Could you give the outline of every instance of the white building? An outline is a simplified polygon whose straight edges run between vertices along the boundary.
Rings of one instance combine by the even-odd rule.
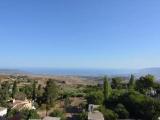
[[[89,112],[88,115],[88,120],[104,120],[103,114],[101,112],[97,111],[92,111],[94,112]]]
[[[104,120],[104,116],[103,115],[100,111],[96,110],[99,106],[100,105],[96,105],[90,104],[88,107],[88,120]]]
[[[60,120],[60,118],[59,117],[55,117],[45,116],[47,117],[43,118],[43,120]]]
[[[7,113],[7,108],[0,107],[0,117],[5,116]]]

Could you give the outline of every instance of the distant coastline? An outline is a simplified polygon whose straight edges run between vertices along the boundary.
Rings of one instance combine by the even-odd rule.
[[[45,75],[63,75],[84,76],[101,76],[106,75],[110,76],[115,75],[125,75],[132,74],[136,72],[136,70],[122,69],[68,69],[64,68],[66,69],[56,68],[21,68],[17,69],[0,69],[0,73],[4,73],[8,74],[6,73],[20,74],[20,73],[24,74],[28,74]]]
[[[137,69],[68,69],[52,68],[20,68],[18,69],[0,69],[0,74],[22,74],[39,75],[43,75],[48,76],[46,75],[53,76],[51,75],[56,76],[94,76],[92,77],[99,76],[105,76],[103,75],[112,76],[129,76],[131,74],[135,74],[133,75],[139,76],[149,74],[155,75],[154,76],[159,79],[160,77],[160,68],[153,68]]]

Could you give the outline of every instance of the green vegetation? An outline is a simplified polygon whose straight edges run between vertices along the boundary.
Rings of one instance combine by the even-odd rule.
[[[88,120],[88,119],[87,115],[88,116],[87,112],[82,112],[81,114],[80,112],[79,119],[80,120]]]
[[[32,100],[35,100],[36,98],[36,81],[34,80],[32,87]]]
[[[37,85],[37,81],[33,80],[27,79],[27,77],[23,78],[23,77],[15,77],[13,78],[17,80],[11,81],[7,81],[1,82],[0,87],[0,96],[1,94],[0,101],[0,106],[2,107],[6,107],[9,109],[7,114],[7,118],[10,118],[18,116],[19,117],[24,120],[32,119],[36,119],[40,118],[38,114],[37,115],[37,110],[21,109],[23,110],[14,109],[10,109],[10,102],[7,102],[13,98],[17,100],[25,100],[26,98],[32,101],[34,101],[33,105],[37,108],[39,108],[43,105],[45,104],[47,107],[44,108],[48,110],[54,105],[54,104],[59,95],[59,89],[54,80],[50,79],[47,82],[45,87],[40,86],[42,85]]]
[[[155,80],[154,76],[150,75],[145,75],[147,76],[143,76],[139,78],[136,82],[136,87],[138,91],[142,93],[146,93],[147,91],[148,90],[152,87],[154,86],[154,80]]]
[[[29,99],[33,98],[32,97],[32,90],[33,92],[32,87],[33,86],[27,85],[19,89],[20,92],[25,94],[25,96]],[[18,94],[19,94],[19,93],[18,92]]]
[[[88,104],[97,104],[102,106],[99,109],[103,114],[106,120],[116,120],[117,118],[122,119],[126,119],[131,118],[136,119],[153,120],[157,120],[160,115],[160,102],[158,99],[151,96],[146,95],[146,93],[154,89],[155,90],[159,90],[159,83],[154,82],[154,78],[152,75],[148,75],[140,77],[135,83],[134,75],[131,75],[131,77],[128,83],[126,83],[127,88],[123,87],[124,83],[125,83],[123,79],[119,77],[113,78],[112,79],[112,92],[108,89],[109,87],[109,83],[106,77],[104,79],[103,91],[101,88],[94,88],[93,86],[92,92],[90,89],[87,99]],[[102,91],[104,94],[104,96],[101,95]]]
[[[17,91],[17,81],[14,81],[12,91],[12,96],[14,99],[16,92],[17,94],[18,89]]]
[[[120,103],[119,105],[118,103],[114,110],[115,112],[116,113],[117,113],[120,119],[125,119],[129,118],[129,113],[123,104]]]
[[[121,89],[122,88],[122,84],[120,83],[124,80],[120,77],[114,77],[116,78],[112,78],[112,83],[111,84],[113,89]]]
[[[103,106],[102,105],[99,109],[103,114],[103,115],[105,119],[106,120],[117,120],[118,116],[115,112],[110,109],[107,109]]]
[[[69,111],[77,111],[76,115],[78,116],[76,120],[87,120],[88,110],[88,105],[91,104],[99,105],[101,106],[97,109],[102,112],[105,120],[128,119],[156,120],[160,115],[160,103],[159,99],[160,93],[160,83],[156,82],[154,76],[150,75],[143,76],[136,79],[132,74],[128,82],[121,77],[117,77],[111,78],[104,77],[103,82],[103,86],[93,85],[77,85],[73,86],[61,84],[60,85],[53,79],[48,79],[45,83],[47,84],[38,84],[37,80],[32,80],[25,77],[24,78],[20,77],[13,81],[7,81],[1,82],[0,89],[0,106],[9,108],[9,110],[7,114],[7,118],[11,118],[20,115],[21,118],[25,120],[32,119],[37,119],[41,117],[37,114],[41,111],[46,112],[46,115],[57,117],[61,117],[62,120],[66,119],[66,113]],[[14,109],[10,109],[8,102],[12,98],[23,100],[26,98],[34,102],[34,106],[36,107],[36,110],[30,110],[24,109],[19,111]],[[154,93],[153,95],[150,93]]]
[[[104,98],[106,101],[109,97],[111,93],[111,87],[109,82],[107,78],[108,77],[104,77],[104,88],[103,86],[104,92]]]
[[[104,96],[102,91],[95,91],[97,92],[93,92],[89,93],[87,97],[86,98],[88,103],[93,104],[98,104],[98,105],[103,103],[104,99]]]
[[[131,75],[131,77],[129,81],[129,89],[134,89],[135,85],[135,82],[134,75]]]
[[[45,103],[50,106],[53,106],[55,102],[56,98],[57,100],[58,94],[58,88],[54,81],[50,79],[47,81],[47,83],[45,89],[44,95]]]
[[[10,83],[7,81],[6,81],[2,83],[0,87],[0,105],[6,107],[7,105],[7,100],[10,98],[11,94],[9,91],[10,89]]]
[[[60,117],[62,119],[60,120],[65,120],[65,113],[62,111],[58,110],[54,110],[51,114],[50,112],[50,116],[55,117]]]
[[[155,99],[148,97],[138,92],[134,91],[127,93],[121,96],[121,104],[122,102],[130,113],[130,116],[133,118],[137,118],[137,119],[139,118],[147,120],[150,120],[154,118],[155,116],[160,115],[159,113],[160,107],[160,102]]]
[[[20,111],[18,111],[14,109],[15,110],[9,110],[7,114],[7,117],[11,119],[19,119],[23,120],[36,119],[40,119],[40,118],[36,111],[34,110],[29,110],[25,109]]]
[[[82,86],[71,86],[73,87],[69,86],[66,86],[62,88],[61,95],[63,98],[68,97],[83,97],[87,94],[84,93],[84,87]]]

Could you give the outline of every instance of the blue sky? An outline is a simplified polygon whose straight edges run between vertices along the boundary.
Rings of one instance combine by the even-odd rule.
[[[160,67],[160,1],[158,0],[150,1],[152,0],[13,0],[1,0],[0,3],[0,68],[36,67],[71,68],[133,68],[156,67]]]

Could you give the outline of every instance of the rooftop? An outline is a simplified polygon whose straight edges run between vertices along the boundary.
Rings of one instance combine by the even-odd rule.
[[[6,110],[8,108],[0,107],[0,111]]]

